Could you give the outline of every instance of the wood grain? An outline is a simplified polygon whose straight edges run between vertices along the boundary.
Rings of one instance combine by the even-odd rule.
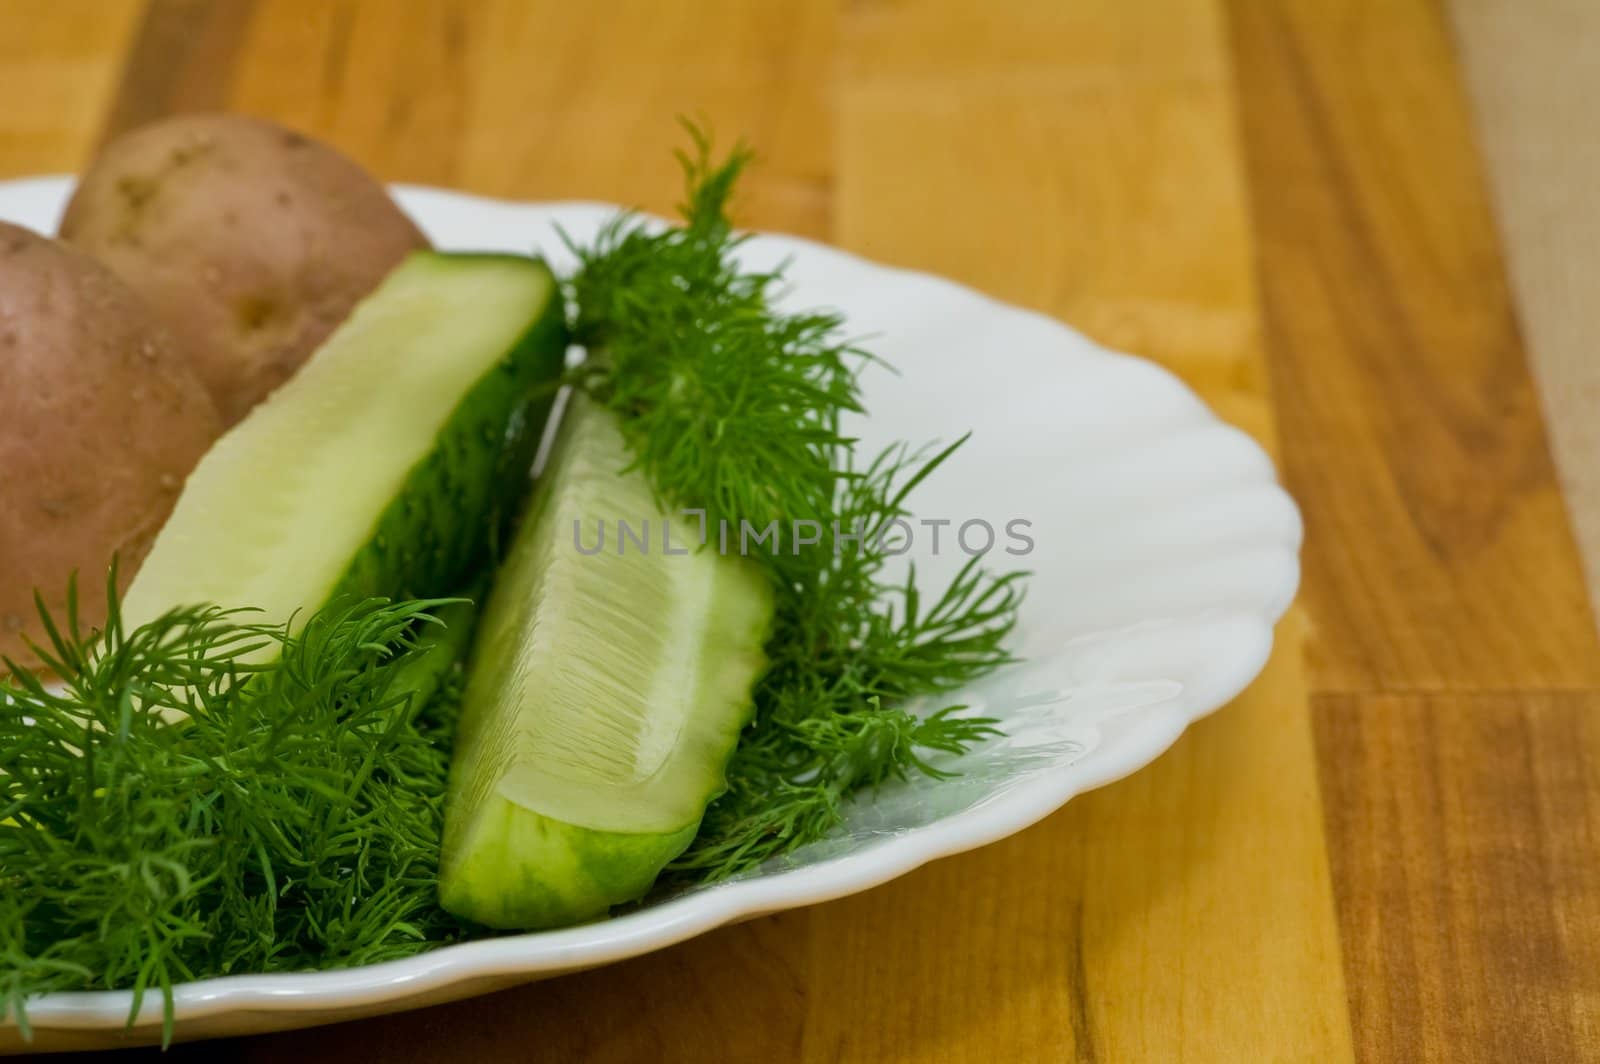
[[[235,76],[230,104],[236,109],[275,117],[336,143],[390,179],[448,184],[485,194],[540,199],[599,199],[670,213],[679,201],[682,182],[672,151],[685,143],[678,117],[703,119],[726,143],[741,135],[760,149],[762,162],[741,191],[740,212],[767,227],[821,237],[828,232],[830,143],[828,100],[835,15],[831,3],[753,4],[738,0],[658,4],[632,0],[586,5],[489,0],[468,5],[439,0],[409,5],[402,19],[388,0],[277,0],[259,5]],[[284,78],[290,68],[304,70],[302,77]]]
[[[1600,145],[1592,135],[1594,100],[1600,96],[1600,66],[1591,61],[1600,33],[1600,6],[1586,0],[1542,0],[1537,4],[1509,5],[1491,0],[1450,0],[1449,7],[1499,221],[1510,275],[1534,366],[1562,485],[1586,565],[1591,603],[1600,598],[1600,420],[1593,415],[1600,403],[1600,359],[1594,358],[1594,339],[1600,315],[1592,294],[1600,287],[1600,264],[1593,252],[1600,244],[1600,205],[1593,191],[1600,186]]]
[[[229,83],[244,29],[252,16],[254,0],[234,0],[220,4],[205,0],[151,0],[145,6],[138,34],[130,47],[122,79],[102,131],[102,141],[165,116],[226,109]]]
[[[1167,365],[1270,445],[1272,436],[1260,346],[1247,207],[1236,138],[1226,40],[1216,4],[1079,0],[1062,4],[971,4],[958,2],[865,4],[852,8],[839,93],[837,240],[864,255],[939,272],[1060,317],[1110,346],[1137,352]]]
[[[672,152],[685,143],[678,117],[699,119],[728,142],[741,136],[759,150],[762,162],[742,188],[739,213],[771,229],[825,237],[830,229],[831,93],[837,5],[824,2],[773,4],[728,0],[658,3],[653,0],[609,0],[593,5],[494,0],[479,9],[473,116],[460,162],[465,186],[489,194],[550,199],[600,199],[668,213],[680,202],[682,183]]]
[[[1324,696],[1315,705],[1319,745],[1338,754],[1339,771],[1323,773],[1330,842],[1351,971],[1353,1021],[1362,1059],[1375,1061],[1564,1062],[1600,1059],[1600,866],[1593,860],[1600,836],[1600,693],[1581,694]]]
[[[234,70],[229,105],[234,110],[265,116],[329,140],[390,179],[445,185],[458,184],[468,116],[466,95],[473,86],[470,26],[483,24],[468,18],[467,9],[448,0],[421,0],[407,4],[403,18],[396,18],[394,3],[308,1],[261,5],[250,24]],[[303,72],[297,77],[282,76],[290,69]],[[516,41],[502,41],[503,48],[516,48]],[[369,93],[370,86],[382,86],[382,93]]]
[[[52,0],[44,5],[27,0],[0,0],[0,141],[0,178],[75,169],[87,160],[112,98],[127,44],[142,10],[138,0]]]
[[[1305,596],[1317,629],[1311,661],[1323,797],[1358,1055],[1365,1060],[1594,1060],[1600,901],[1593,875],[1596,735],[1589,723],[1600,650],[1527,367],[1445,25],[1435,3],[1343,0],[1312,5],[1233,0],[1230,15],[1271,372],[1287,476],[1308,517]]]
[[[1595,627],[1521,344],[1446,28],[1432,0],[1332,0],[1316,3],[1233,0],[1229,6],[1275,407],[1285,431],[1282,460],[1307,519],[1305,598],[1317,623],[1311,683],[1319,689],[1345,691],[1594,686],[1600,679]]]

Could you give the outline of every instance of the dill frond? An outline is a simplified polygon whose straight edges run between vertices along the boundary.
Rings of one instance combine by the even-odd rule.
[[[907,498],[964,440],[933,453],[902,446],[862,457],[840,427],[843,415],[864,411],[856,376],[871,355],[842,337],[843,318],[829,311],[782,313],[774,307],[784,272],[744,272],[735,260],[742,241],[728,219],[728,203],[751,154],[742,146],[715,163],[708,136],[689,125],[694,150],[680,155],[686,186],[681,225],[660,229],[628,215],[609,223],[591,247],[573,247],[581,266],[569,284],[577,338],[591,353],[576,382],[595,400],[618,414],[635,461],[661,497],[676,506],[704,510],[711,525],[816,520],[823,528],[864,529],[869,542],[906,510]],[[903,708],[911,699],[947,692],[1011,660],[1005,648],[1021,595],[1021,574],[991,576],[972,562],[927,605],[914,575],[901,587],[886,583],[881,553],[784,550],[755,555],[770,575],[779,603],[768,671],[755,692],[756,715],[730,762],[727,792],[710,807],[697,839],[669,872],[680,881],[727,877],[827,834],[839,823],[847,796],[912,772],[936,774],[923,755],[930,751],[958,752],[994,733],[994,722],[957,715],[955,706],[921,717]]]
[[[457,666],[473,613],[466,603],[371,600],[332,606],[309,619],[299,633],[251,622],[249,611],[179,609],[133,631],[122,630],[112,578],[111,617],[103,633],[81,631],[72,605],[59,623],[42,609],[49,645],[41,648],[50,676],[42,678],[15,666],[0,687],[0,1011],[26,1025],[26,998],[55,990],[133,989],[136,1015],[147,993],[162,995],[170,1035],[172,986],[180,981],[235,972],[295,971],[361,964],[410,954],[457,934],[460,927],[437,907],[435,879],[449,748],[437,734],[449,728]],[[271,664],[245,664],[249,652],[265,644],[278,649]]]

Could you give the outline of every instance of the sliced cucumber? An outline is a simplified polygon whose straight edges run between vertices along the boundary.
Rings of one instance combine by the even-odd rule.
[[[520,504],[566,350],[558,286],[543,261],[519,256],[423,253],[408,257],[291,379],[222,438],[200,462],[125,597],[123,615],[132,627],[181,604],[260,608],[264,622],[286,623],[341,595],[430,596],[453,593],[485,558],[505,520]]]
[[[645,893],[664,865],[691,842],[709,802],[725,788],[725,765],[751,712],[751,689],[762,670],[774,603],[765,576],[753,563],[706,550],[667,554],[664,527],[674,552],[696,546],[700,530],[662,511],[642,473],[622,471],[631,460],[613,415],[579,400],[567,411],[553,455],[489,598],[476,636],[447,795],[440,883],[441,904],[454,913],[497,928],[544,928],[586,920]],[[648,548],[617,536],[619,519],[636,532],[648,521]],[[603,546],[595,553],[598,522],[605,526]]]

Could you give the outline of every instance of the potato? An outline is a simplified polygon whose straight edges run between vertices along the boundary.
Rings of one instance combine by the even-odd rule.
[[[42,638],[33,596],[36,587],[59,620],[70,575],[79,573],[81,621],[87,626],[104,623],[106,569],[114,554],[120,558],[119,577],[125,587],[176,500],[186,477],[223,428],[211,397],[168,330],[110,270],[79,251],[21,228],[0,223],[0,516],[0,654],[28,661],[23,635]]]
[[[177,334],[230,426],[296,370],[321,342],[409,251],[428,246],[425,238],[373,178],[333,149],[270,123],[240,116],[201,115],[176,118],[136,130],[112,142],[83,176],[62,220],[61,237],[109,265]]]

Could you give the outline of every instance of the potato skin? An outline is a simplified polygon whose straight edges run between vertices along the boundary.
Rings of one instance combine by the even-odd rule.
[[[333,149],[274,124],[241,116],[193,114],[140,128],[112,142],[83,176],[61,223],[61,237],[103,261],[140,295],[177,335],[230,426],[294,372],[349,312],[409,252],[429,244],[373,177]]]
[[[186,477],[223,428],[211,397],[172,337],[140,299],[105,267],[80,252],[19,227],[0,223],[0,516],[0,654],[34,665],[22,637],[43,638],[33,599],[36,586],[58,620],[63,614],[69,576],[79,574],[81,622],[94,627],[104,622],[106,572],[113,555],[119,558],[119,582],[126,587],[176,500]]]

